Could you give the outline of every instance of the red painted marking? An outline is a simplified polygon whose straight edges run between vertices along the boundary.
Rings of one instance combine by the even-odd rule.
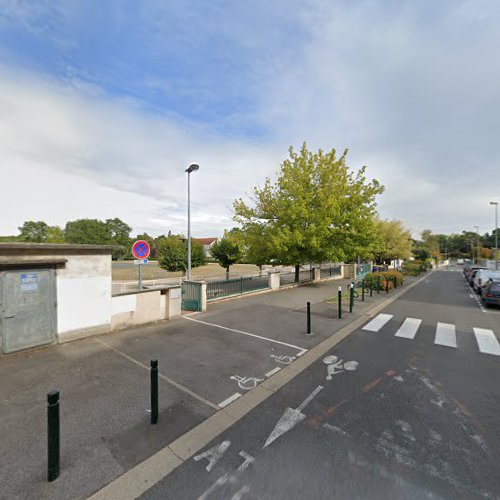
[[[309,418],[306,422],[307,424],[316,429],[319,428],[323,421],[335,413],[337,409],[349,401],[350,400],[344,400],[339,403],[335,405],[328,408],[319,415],[314,417]]]
[[[381,376],[380,378],[376,379],[373,381],[364,386],[362,390],[363,393],[366,393],[370,391],[380,384],[382,381],[383,380]]]

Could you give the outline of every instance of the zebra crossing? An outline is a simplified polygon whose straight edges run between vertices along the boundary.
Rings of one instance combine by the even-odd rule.
[[[481,353],[500,356],[500,343],[492,330],[488,329],[473,327],[473,332],[478,348]],[[437,322],[434,339],[434,344],[454,348],[458,348],[457,341],[456,327],[454,324]],[[414,340],[422,323],[422,319],[407,317],[400,326],[394,335],[396,337],[412,340]],[[362,330],[377,333],[394,317],[390,314],[381,313],[374,318],[362,327]]]

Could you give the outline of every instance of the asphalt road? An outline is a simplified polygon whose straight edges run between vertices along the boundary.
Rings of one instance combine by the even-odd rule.
[[[337,345],[334,350],[311,366],[142,496],[148,499],[274,499],[287,498],[342,499],[500,498],[500,344],[500,310],[482,311],[457,269],[433,273],[381,312],[371,327],[366,324]]]

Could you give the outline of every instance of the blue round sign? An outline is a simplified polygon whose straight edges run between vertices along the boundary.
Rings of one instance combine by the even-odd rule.
[[[135,258],[140,260],[147,259],[150,253],[150,247],[148,242],[144,240],[139,240],[135,242],[134,243],[132,247],[132,253]]]

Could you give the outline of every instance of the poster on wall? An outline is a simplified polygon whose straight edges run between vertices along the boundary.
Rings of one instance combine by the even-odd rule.
[[[20,287],[21,291],[25,292],[26,291],[37,291],[38,289],[38,277],[37,273],[28,273],[26,274],[21,274],[20,277]]]

